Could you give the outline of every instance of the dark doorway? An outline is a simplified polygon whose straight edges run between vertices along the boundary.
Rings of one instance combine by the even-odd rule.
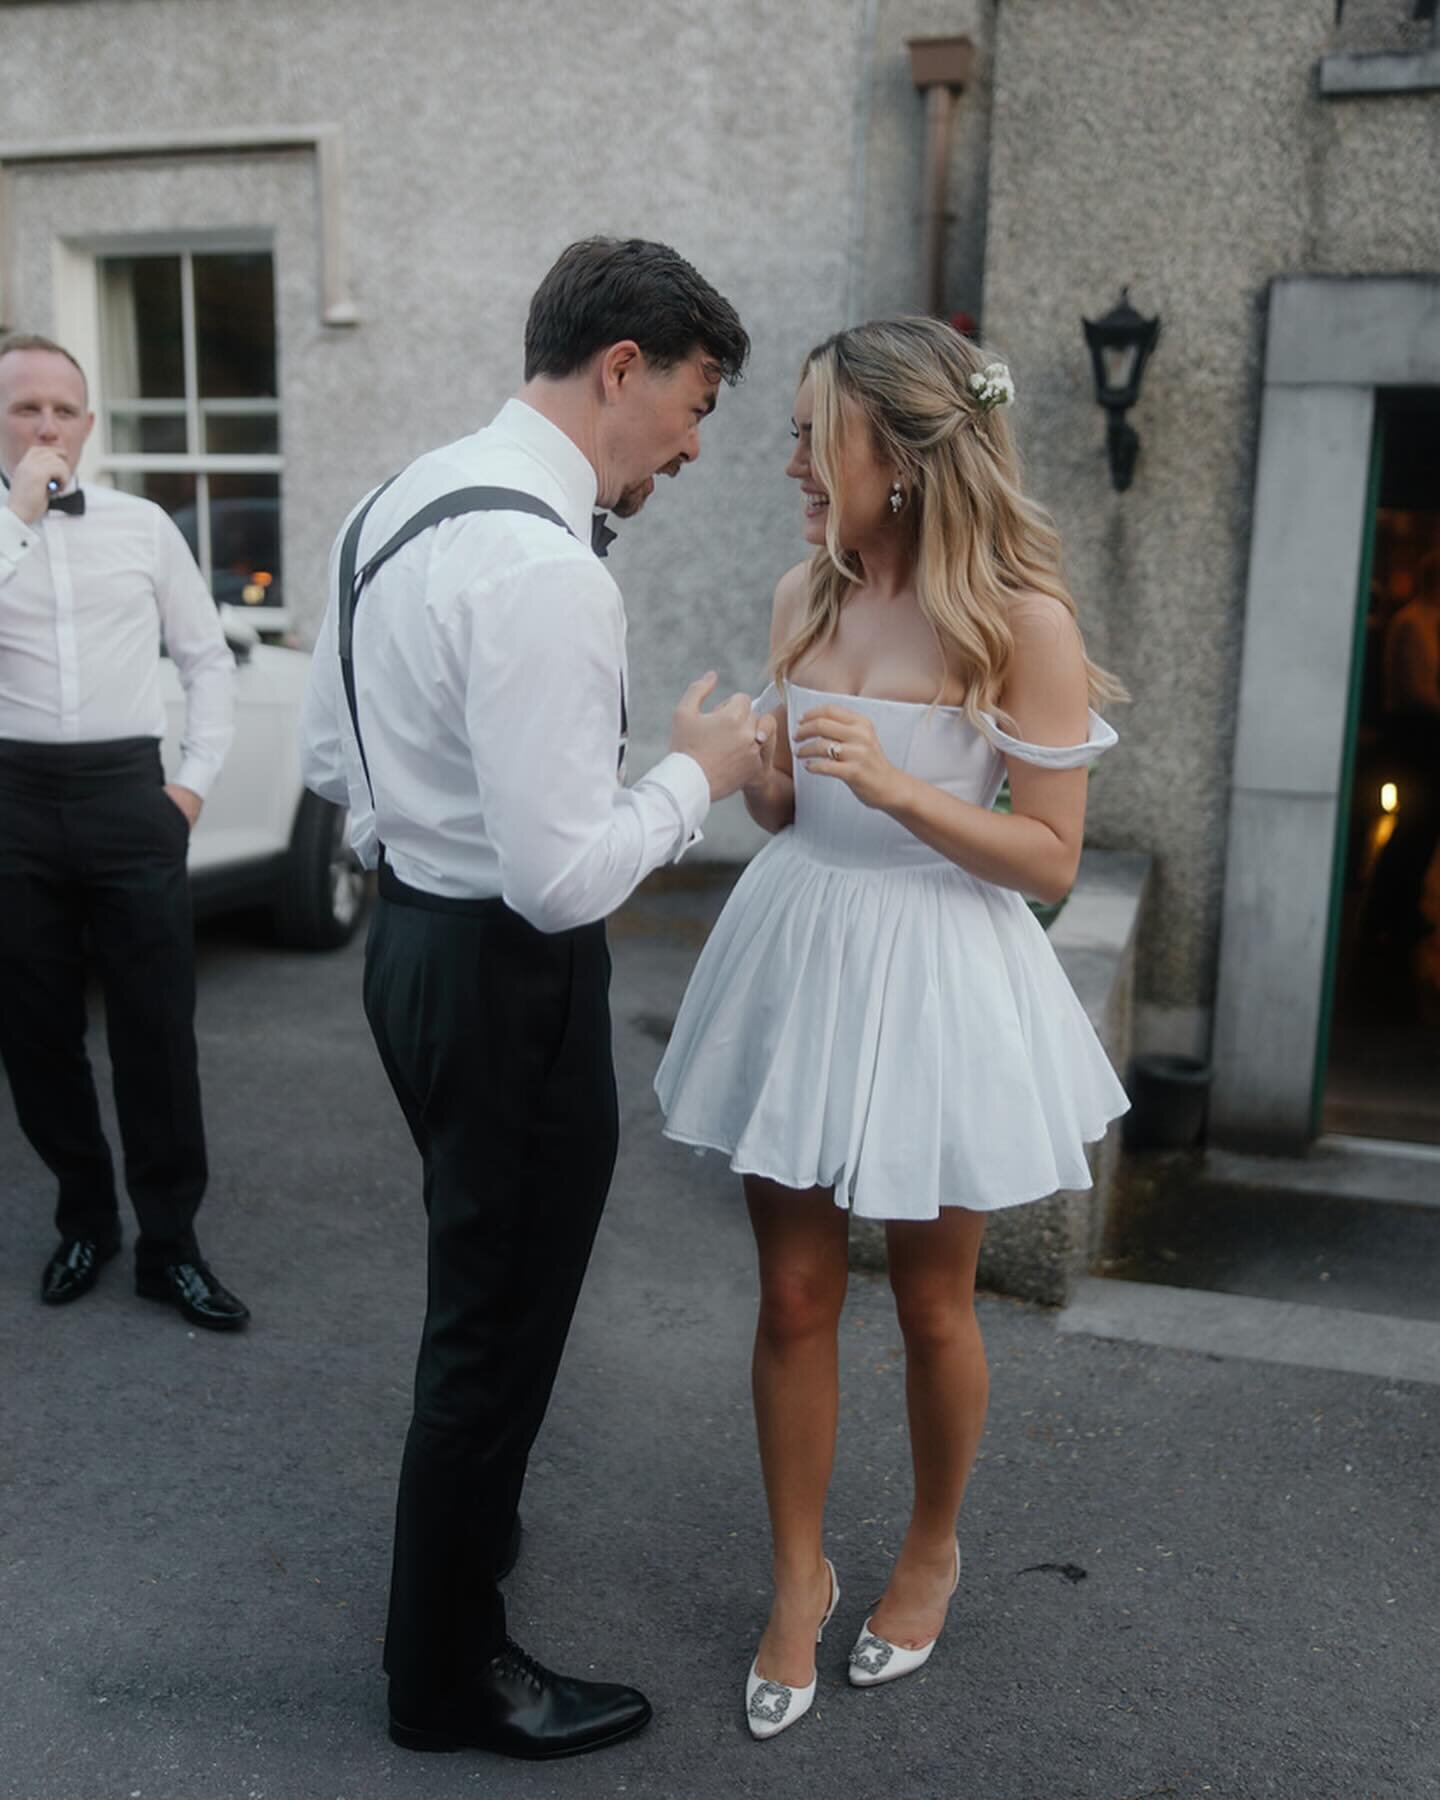
[[[1440,393],[1425,389],[1380,395],[1372,538],[1366,556],[1363,640],[1357,647],[1354,748],[1336,961],[1332,1026],[1321,1122],[1326,1131],[1440,1144],[1440,745]]]

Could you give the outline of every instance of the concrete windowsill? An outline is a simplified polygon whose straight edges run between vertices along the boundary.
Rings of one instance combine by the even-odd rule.
[[[1440,44],[1416,52],[1339,53],[1321,58],[1318,69],[1319,92],[1322,98],[1334,98],[1410,94],[1440,89]]]

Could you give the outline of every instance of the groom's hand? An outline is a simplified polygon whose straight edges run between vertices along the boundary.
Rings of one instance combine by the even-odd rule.
[[[755,718],[749,698],[737,694],[708,714],[701,711],[702,704],[713,692],[719,679],[713,670],[687,688],[673,716],[670,750],[687,754],[700,765],[709,783],[712,801],[724,798],[756,780],[764,768],[766,752],[774,732],[774,717]]]
[[[748,801],[752,793],[767,789],[775,770],[775,752],[778,739],[775,716],[771,714],[755,717],[752,712],[760,758],[759,767],[754,777],[745,784],[744,791]]]

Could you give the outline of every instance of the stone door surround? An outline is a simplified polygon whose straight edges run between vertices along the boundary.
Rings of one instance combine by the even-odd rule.
[[[1336,846],[1349,797],[1341,792],[1360,565],[1366,529],[1367,482],[1378,387],[1440,386],[1440,275],[1374,277],[1281,277],[1271,284],[1224,892],[1214,1038],[1210,1136],[1219,1143],[1292,1151],[1311,1139]]]

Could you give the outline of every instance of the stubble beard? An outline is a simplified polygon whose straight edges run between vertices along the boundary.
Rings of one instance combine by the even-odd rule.
[[[610,510],[616,518],[622,520],[632,518],[642,510],[649,496],[650,489],[647,481],[634,484],[623,491]]]

